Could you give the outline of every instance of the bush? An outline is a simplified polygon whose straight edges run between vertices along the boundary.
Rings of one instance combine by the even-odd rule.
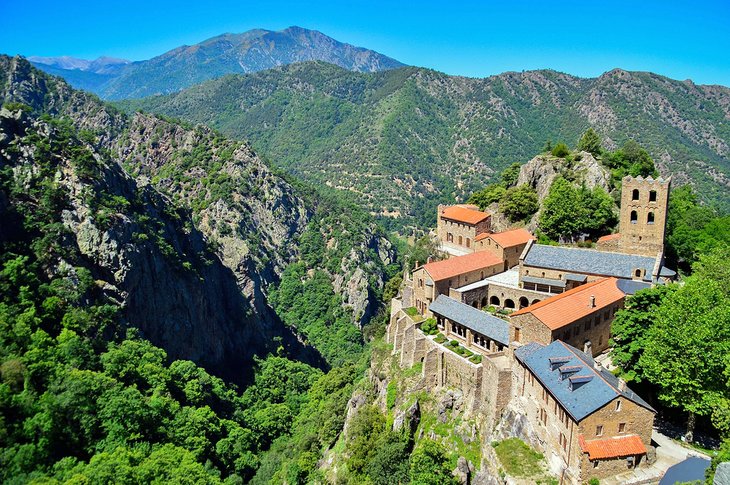
[[[566,144],[561,142],[556,145],[551,151],[552,155],[556,157],[563,158],[569,155],[570,151]]]
[[[438,333],[436,319],[432,317],[426,320],[421,326],[421,331],[427,335],[434,335]]]
[[[519,220],[526,219],[533,215],[539,209],[538,196],[535,190],[530,186],[526,184],[508,189],[500,201],[500,209],[508,218],[511,222],[515,222]]]
[[[418,315],[419,314],[418,310],[414,307],[408,307],[410,308],[405,308],[403,311],[409,316],[414,317]]]
[[[397,396],[397,387],[394,381],[390,381],[387,386],[386,399],[386,405],[387,409],[392,409],[395,404]]]
[[[440,333],[439,332],[435,338],[435,341],[440,344],[443,344],[446,340],[446,338]]]
[[[478,354],[474,354],[469,360],[474,363],[477,364],[481,363],[482,361],[482,355]]]
[[[588,482],[588,485],[599,485],[600,483],[599,479],[595,478],[591,478]]]
[[[456,340],[451,340],[449,343],[449,345],[453,347],[457,347],[459,346],[459,342]]]

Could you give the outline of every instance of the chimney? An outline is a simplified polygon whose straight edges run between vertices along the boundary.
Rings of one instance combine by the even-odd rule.
[[[595,308],[596,306],[596,300],[594,295],[591,295],[590,298],[590,306],[591,308]]]
[[[621,392],[625,392],[627,388],[627,384],[625,380],[621,378],[618,378],[618,390]]]

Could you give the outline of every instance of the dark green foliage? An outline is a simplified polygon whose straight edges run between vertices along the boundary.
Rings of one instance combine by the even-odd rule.
[[[502,185],[506,188],[516,185],[519,174],[521,167],[521,163],[515,162],[501,172],[500,177]]]
[[[500,209],[512,222],[527,219],[533,215],[539,208],[537,192],[526,183],[516,187],[512,187],[508,189],[500,200]]]
[[[468,203],[475,204],[483,211],[487,209],[493,202],[498,202],[503,198],[507,191],[503,185],[499,184],[492,184],[479,191],[472,194],[468,200]]]
[[[548,237],[555,240],[573,240],[575,236],[584,233],[595,236],[605,233],[616,221],[615,206],[613,200],[600,186],[590,190],[584,187],[577,188],[562,177],[558,177],[554,181],[547,196],[544,200],[539,222],[539,229]]]
[[[429,318],[423,322],[420,328],[427,335],[435,335],[438,331],[436,319],[432,317],[433,318]]]
[[[724,462],[730,462],[730,439],[726,439],[722,444],[716,455],[712,459],[710,466],[705,472],[706,482],[705,480],[706,485],[713,485],[715,473],[718,465]]]
[[[591,153],[595,157],[601,156],[602,150],[602,142],[600,137],[593,128],[589,128],[586,132],[584,132],[579,141],[577,147],[578,151],[585,151]]]
[[[638,367],[639,359],[646,345],[647,332],[654,322],[655,314],[659,306],[663,304],[668,295],[677,288],[673,285],[641,290],[634,295],[627,298],[625,308],[618,311],[612,323],[611,331],[612,359],[613,363],[621,369],[623,377],[629,381],[642,382],[643,374]]]
[[[429,439],[424,439],[417,444],[410,458],[410,469],[409,473],[412,485],[438,485],[453,484],[458,483],[453,476],[447,459],[446,450],[442,445]]]
[[[556,144],[551,151],[551,154],[556,157],[563,158],[567,157],[570,153],[570,149],[568,147],[565,143],[559,142],[561,143]]]
[[[612,183],[619,188],[621,180],[624,176],[629,175],[634,177],[641,176],[645,177],[649,176],[658,177],[658,172],[655,167],[654,162],[646,150],[635,141],[630,138],[620,149],[613,152],[606,153],[602,160],[603,164],[612,170]]]

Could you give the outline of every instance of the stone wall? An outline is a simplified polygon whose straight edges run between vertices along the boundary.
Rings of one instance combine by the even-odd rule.
[[[519,315],[510,316],[510,341],[525,344],[531,342],[536,342],[545,345],[551,343],[553,339],[551,330],[542,322],[531,313],[527,313]]]
[[[422,267],[413,272],[413,296],[414,306],[424,315],[431,315],[428,306],[441,294],[450,295],[450,288],[459,288],[478,281],[498,273],[502,271],[502,264],[498,263],[493,265],[458,275],[448,280],[434,281],[425,269]],[[431,285],[427,284],[430,280],[434,283]]]
[[[619,251],[638,255],[654,256],[658,253],[663,253],[667,211],[670,188],[670,180],[655,180],[650,177],[646,179],[639,177],[635,178],[627,176],[623,178],[622,183],[621,210],[620,215],[620,231],[621,237],[618,242]]]
[[[512,268],[518,265],[520,256],[526,245],[526,243],[517,246],[505,248],[501,246],[488,236],[476,242],[475,247],[475,251],[488,251],[490,252],[505,262],[504,267],[505,270]]]
[[[502,285],[491,283],[488,288],[487,296],[488,298],[488,304],[500,308],[519,309],[536,303],[554,295],[548,293]],[[510,301],[514,305],[510,307]]]

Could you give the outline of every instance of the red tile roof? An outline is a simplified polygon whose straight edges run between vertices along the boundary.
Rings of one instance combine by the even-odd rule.
[[[624,298],[626,294],[617,287],[617,278],[603,278],[577,287],[558,295],[550,297],[542,301],[513,313],[511,317],[531,313],[553,331],[595,312]],[[595,306],[591,306],[591,297],[595,297]]]
[[[584,453],[588,453],[589,460],[600,459],[619,458],[646,454],[647,450],[639,435],[632,435],[586,441],[583,435],[579,435],[579,442],[581,449]]]
[[[531,233],[524,229],[520,228],[498,233],[492,233],[487,236],[504,248],[517,246],[522,244],[526,244],[529,240],[534,240],[536,239]]]
[[[620,233],[613,233],[615,234],[611,234],[603,236],[598,239],[598,242],[602,242],[620,239]]]
[[[463,223],[474,225],[490,217],[490,214],[485,212],[480,211],[462,206],[457,205],[445,208],[441,213],[441,217]]]
[[[441,261],[429,263],[423,266],[434,281],[439,281],[457,276],[469,272],[487,268],[497,265],[501,265],[503,261],[491,253],[486,251],[481,251],[461,256],[453,257],[449,259]]]

